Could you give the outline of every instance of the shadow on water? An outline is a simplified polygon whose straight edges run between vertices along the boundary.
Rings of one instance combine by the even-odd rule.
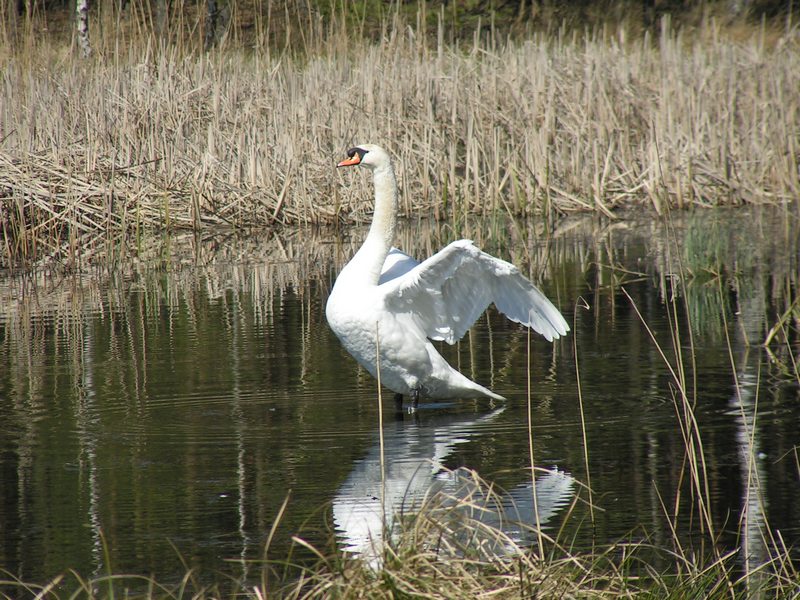
[[[529,360],[526,332],[490,310],[457,346],[441,348],[452,365],[510,399],[498,408],[473,400],[423,407],[418,420],[391,421],[392,400],[386,395],[384,502],[376,491],[376,383],[345,354],[324,321],[324,303],[336,272],[357,247],[361,230],[344,239],[325,231],[298,231],[280,235],[176,237],[149,240],[128,257],[115,248],[116,263],[87,265],[71,276],[44,269],[0,281],[0,567],[25,581],[43,581],[71,567],[88,576],[105,571],[104,541],[114,571],[181,577],[187,563],[212,573],[236,571],[258,556],[287,494],[291,498],[271,548],[273,556],[288,550],[295,532],[314,544],[370,553],[370,543],[382,539],[374,512],[408,511],[434,489],[468,494],[470,470],[507,492],[499,502],[530,524],[530,467],[525,384]],[[788,209],[675,214],[668,222],[634,214],[610,223],[591,217],[565,220],[550,234],[540,225],[499,220],[434,225],[406,224],[398,245],[422,257],[462,234],[518,265],[539,283],[574,328],[572,334],[554,344],[534,339],[531,356],[532,412],[537,465],[552,469],[541,476],[539,519],[580,549],[625,540],[696,551],[738,548],[743,567],[765,562],[776,547],[800,544],[798,323],[799,229],[797,214]],[[595,514],[579,502],[567,523],[560,523],[560,506],[581,494],[587,478],[576,376],[580,376]],[[713,544],[698,525],[702,511],[713,530]],[[696,485],[690,456],[703,455]],[[685,429],[685,406],[690,407],[695,429]]]

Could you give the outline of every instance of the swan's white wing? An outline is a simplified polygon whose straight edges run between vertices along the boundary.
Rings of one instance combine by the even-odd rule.
[[[391,248],[384,262],[379,280],[379,285],[403,275],[421,263],[410,256],[395,248]]]
[[[470,240],[460,240],[452,243],[433,256],[398,277],[389,280],[382,286],[387,309],[400,313],[410,313],[430,339],[446,341],[451,344],[460,339],[492,302],[510,319],[530,327],[550,341],[565,334],[570,328],[561,314],[537,287],[524,277],[516,267],[509,263],[486,254],[473,245]]]

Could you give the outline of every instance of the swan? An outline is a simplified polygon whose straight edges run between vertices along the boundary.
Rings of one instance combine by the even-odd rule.
[[[391,158],[385,150],[373,144],[362,144],[348,150],[346,159],[338,163],[337,167],[359,166],[372,170],[375,198],[373,219],[367,236],[361,247],[338,275],[326,305],[326,317],[329,325],[344,347],[373,377],[379,377],[381,384],[394,392],[398,410],[402,409],[403,395],[410,395],[415,411],[420,398],[441,399],[464,397],[487,397],[503,401],[502,396],[471,380],[449,365],[430,341],[443,340],[452,345],[460,339],[492,302],[511,320],[530,327],[550,341],[566,334],[570,328],[557,308],[513,265],[481,251],[468,239],[453,242],[423,262],[419,262],[392,246],[395,232],[398,190]]]

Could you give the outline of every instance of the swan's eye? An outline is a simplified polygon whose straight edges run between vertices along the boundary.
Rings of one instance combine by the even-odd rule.
[[[347,154],[349,158],[353,158],[357,155],[360,160],[364,160],[363,159],[366,153],[367,155],[367,150],[359,147],[354,147],[348,150]]]

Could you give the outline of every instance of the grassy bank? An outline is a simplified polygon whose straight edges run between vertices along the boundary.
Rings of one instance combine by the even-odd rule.
[[[624,28],[608,33],[534,35],[525,42],[507,42],[490,32],[455,46],[395,22],[378,43],[365,43],[342,32],[309,30],[309,49],[300,59],[266,50],[220,50],[200,55],[175,46],[157,47],[149,37],[123,38],[101,29],[94,58],[81,61],[68,47],[31,37],[29,52],[5,53],[0,70],[0,204],[3,215],[1,266],[55,259],[72,265],[85,250],[143,228],[200,228],[216,225],[239,227],[359,221],[371,210],[366,180],[336,172],[334,164],[351,144],[366,140],[383,144],[396,156],[403,189],[401,207],[405,214],[431,213],[438,217],[497,211],[550,218],[570,211],[595,211],[608,215],[624,205],[646,205],[661,213],[676,207],[795,201],[800,195],[798,178],[800,106],[800,45],[796,34],[754,29],[743,41],[731,42],[711,20],[688,36],[663,21],[660,35],[628,36]]]

